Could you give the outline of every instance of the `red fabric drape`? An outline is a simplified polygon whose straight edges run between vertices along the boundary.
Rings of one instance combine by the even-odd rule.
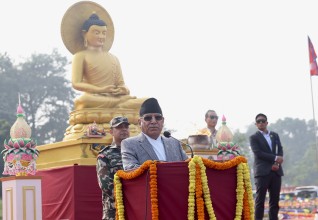
[[[102,214],[101,191],[98,185],[95,166],[71,166],[67,167],[38,171],[36,175],[42,176],[42,210],[43,220],[58,220],[62,219],[75,220],[98,220],[102,218]],[[183,220],[187,219],[188,191],[189,179],[187,162],[177,162],[173,163],[161,163],[157,164],[158,183],[158,194],[159,216],[159,220]],[[235,216],[236,196],[236,167],[221,171],[207,168],[206,173],[207,173],[209,185],[213,206],[217,219],[226,220],[233,220]],[[123,180],[123,189],[126,220],[151,220],[151,209],[149,187],[149,174],[147,172],[142,175],[132,180]],[[206,214],[206,220],[208,215]]]
[[[176,162],[174,163],[161,163],[157,164],[158,184],[158,195],[159,217],[160,220],[183,220],[187,219],[189,177],[188,172],[188,163],[184,162]],[[226,220],[232,220],[235,218],[236,198],[236,167],[221,171],[207,168],[206,172],[208,177],[208,182],[214,210],[217,219]],[[126,220],[140,220],[142,219],[151,220],[151,209],[150,196],[149,173],[147,172],[135,179],[129,180],[122,180],[125,211],[125,216]],[[206,213],[206,219],[208,219],[208,214]]]
[[[97,220],[102,218],[102,212],[101,191],[97,183],[96,166],[74,166],[38,171],[36,175],[42,176],[42,212],[43,220],[58,220],[62,219],[75,220]]]

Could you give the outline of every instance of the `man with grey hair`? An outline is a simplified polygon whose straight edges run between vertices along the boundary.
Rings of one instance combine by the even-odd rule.
[[[145,100],[141,106],[139,114],[140,118],[139,117],[138,123],[140,127],[142,132],[137,136],[128,138],[122,141],[122,157],[124,170],[134,169],[139,167],[147,160],[167,161],[171,162],[176,161],[184,161],[188,158],[179,141],[172,138],[168,138],[161,135],[162,130],[164,125],[164,119],[162,111],[157,99],[153,98],[148,98],[150,99]]]

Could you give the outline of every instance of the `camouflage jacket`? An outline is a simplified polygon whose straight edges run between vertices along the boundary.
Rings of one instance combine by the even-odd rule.
[[[120,147],[109,145],[102,149],[99,153],[97,157],[97,164],[96,166],[98,183],[102,191],[103,215],[103,219],[111,220],[115,219],[115,210],[114,187],[114,182],[113,184],[114,175],[117,171],[123,169],[121,156],[121,152]]]

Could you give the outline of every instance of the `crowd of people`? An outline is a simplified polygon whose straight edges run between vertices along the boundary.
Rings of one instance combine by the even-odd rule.
[[[317,212],[318,202],[318,198],[301,198],[294,196],[296,197],[292,197],[280,200],[279,203],[280,210],[279,213],[286,214],[292,216],[306,216],[310,217],[314,216]]]
[[[300,193],[300,194],[296,195],[295,193],[291,192],[289,193],[281,193],[280,198],[279,205],[280,209],[279,212],[282,217],[283,215],[283,219],[294,219],[292,218],[299,219],[316,219],[318,209],[318,200],[317,193],[314,194],[316,195],[309,196],[305,196]],[[266,204],[264,209],[268,209],[268,205]]]

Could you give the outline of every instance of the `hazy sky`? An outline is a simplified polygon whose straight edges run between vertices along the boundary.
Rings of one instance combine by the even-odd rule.
[[[222,1],[210,0],[162,0],[158,1],[140,0],[100,0],[95,2],[103,6],[111,15],[115,28],[115,39],[110,52],[119,58],[126,83],[132,94],[138,97],[156,97],[159,101],[166,119],[166,127],[177,130],[175,137],[184,138],[205,126],[204,115],[208,109],[215,109],[220,116],[225,115],[228,125],[233,131],[237,129],[244,131],[247,125],[253,123],[255,115],[261,112],[267,114],[270,122],[289,117],[309,120],[313,118],[307,35],[311,38],[316,51],[318,51],[318,1],[268,0],[264,1],[246,0],[226,0]],[[54,48],[71,60],[72,56],[63,44],[60,33],[60,24],[65,11],[77,1],[73,0],[54,1],[42,0],[32,0],[26,1],[8,0],[0,2],[0,25],[1,29],[0,52],[6,52],[14,59],[18,61],[28,57],[33,53],[51,53]],[[318,75],[311,78],[314,92],[315,111],[318,112]],[[220,120],[217,127],[221,125]]]

